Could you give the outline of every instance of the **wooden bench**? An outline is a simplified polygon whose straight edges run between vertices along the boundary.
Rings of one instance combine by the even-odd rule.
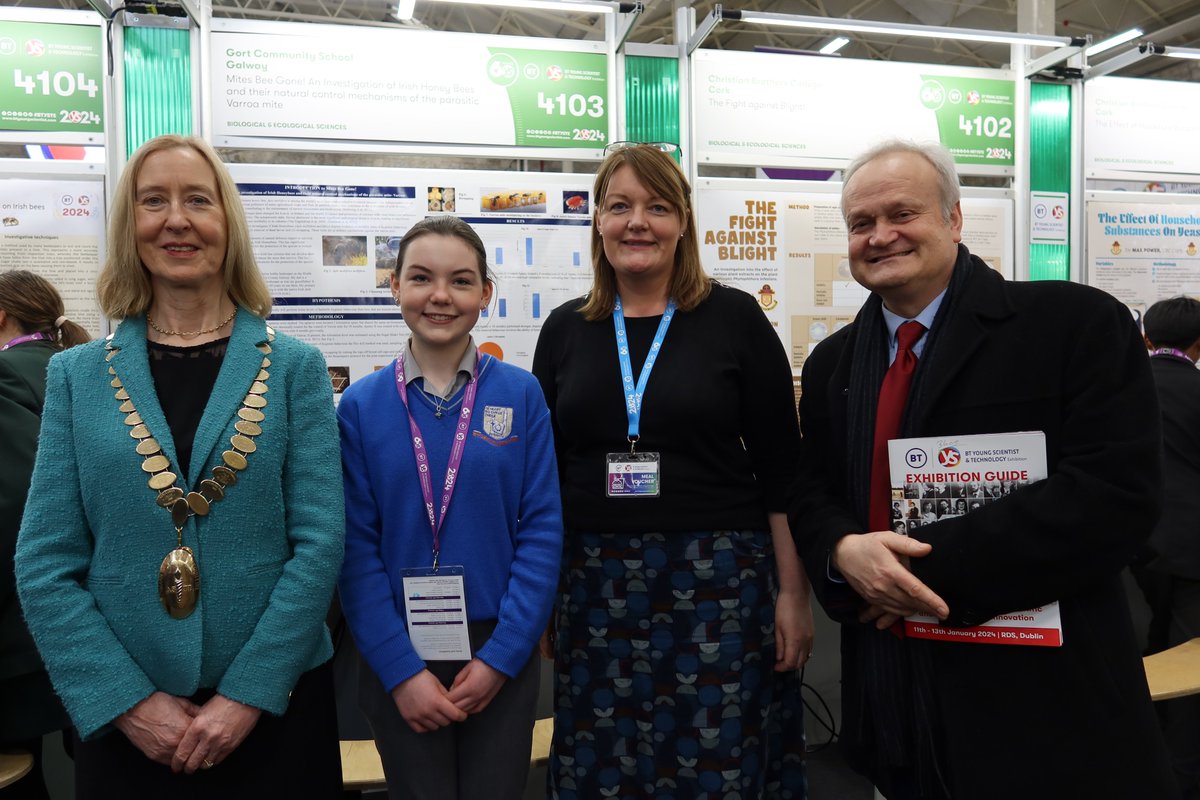
[[[373,740],[342,740],[340,744],[344,788],[348,790],[371,791],[386,788],[386,780],[379,755]],[[534,727],[530,758],[530,767],[543,766],[548,762],[553,725],[553,718],[538,719]]]
[[[1159,701],[1200,693],[1200,637],[1143,659],[1144,666],[1152,700]]]
[[[530,760],[530,767],[543,766],[548,763],[553,729],[553,718],[546,718],[537,720],[534,727]]]
[[[373,740],[342,740],[340,743],[344,790],[372,791],[387,788],[380,757]]]

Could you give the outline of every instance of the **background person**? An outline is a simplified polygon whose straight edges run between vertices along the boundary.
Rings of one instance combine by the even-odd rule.
[[[533,363],[554,419],[567,534],[560,595],[552,630],[555,665],[555,727],[548,778],[551,796],[637,798],[655,795],[666,780],[676,796],[802,797],[805,791],[803,723],[796,670],[812,651],[812,625],[807,586],[784,516],[798,435],[790,368],[779,339],[752,295],[712,282],[700,264],[689,185],[670,156],[651,145],[614,150],[595,176],[591,292],[554,310],[541,331]],[[627,341],[628,359],[624,368],[617,343]]]
[[[1200,636],[1200,372],[1194,366],[1200,354],[1200,300],[1183,296],[1155,302],[1144,314],[1144,331],[1162,417],[1163,435],[1163,512],[1133,573],[1152,611],[1148,655]],[[1185,799],[1200,798],[1200,698],[1192,696],[1155,704],[1164,720],[1164,731],[1176,776]]]
[[[344,612],[365,661],[359,677],[359,703],[369,719],[393,798],[520,800],[527,775],[540,672],[536,645],[550,613],[562,550],[562,522],[549,414],[539,386],[529,373],[478,352],[470,333],[493,292],[483,242],[465,221],[443,215],[416,224],[401,240],[391,285],[412,337],[393,364],[361,379],[347,390],[339,406],[347,514],[347,553],[339,588]],[[462,567],[471,645],[466,651],[433,653],[429,643],[409,635],[411,614],[405,571],[427,572],[436,564]],[[428,463],[427,480],[418,480],[420,463]],[[454,447],[457,432],[466,442],[461,450]]]
[[[271,297],[255,265],[237,188],[212,149],[200,139],[166,135],[147,142],[132,156],[116,188],[108,238],[109,254],[98,285],[101,309],[121,323],[109,339],[70,349],[50,360],[41,440],[16,556],[18,587],[30,629],[81,740],[75,743],[76,797],[341,797],[341,777],[330,669],[331,643],[323,622],[342,556],[343,520],[336,429],[329,380],[319,351],[266,327]]]
[[[44,798],[48,796],[42,772],[42,736],[68,725],[66,714],[54,691],[23,619],[16,592],[13,557],[35,458],[40,421],[45,395],[46,365],[53,354],[91,339],[86,330],[66,318],[62,299],[52,283],[25,269],[0,272],[0,441],[4,441],[5,457],[0,462],[0,750],[23,749],[34,754],[34,767],[27,776],[3,791],[4,798]]]
[[[800,485],[790,522],[821,603],[843,627],[843,741],[853,766],[868,775],[888,798],[1167,798],[1175,796],[1119,574],[1149,533],[1158,510],[1159,425],[1146,351],[1125,307],[1097,289],[1064,282],[1009,283],[960,244],[963,222],[953,158],[944,147],[891,141],[857,158],[845,172],[842,199],[852,276],[872,293],[852,323],[819,344],[804,364],[800,413],[803,431]],[[987,502],[967,514],[920,526],[901,538],[876,521],[890,482],[875,466],[875,449],[899,437],[961,436],[1022,431],[1045,432],[1049,478]],[[1041,606],[1060,601],[1063,647],[998,646],[897,637],[889,628],[902,617],[919,611],[956,626],[979,624],[998,614]],[[876,436],[881,391],[892,364],[915,366],[895,434]]]

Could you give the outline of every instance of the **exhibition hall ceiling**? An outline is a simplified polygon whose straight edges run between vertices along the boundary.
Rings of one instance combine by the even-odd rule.
[[[730,0],[722,5],[727,9],[1002,31],[1017,31],[1019,7],[1037,8],[1039,0]],[[1066,36],[1090,35],[1097,41],[1135,27],[1145,32],[1138,41],[1180,47],[1200,48],[1200,0],[1058,0],[1053,14],[1045,13],[1042,19],[1053,19],[1053,31],[1038,31]],[[569,39],[599,39],[604,35],[601,15],[553,12],[417,0],[413,22],[405,24],[426,29]],[[1009,46],[910,37],[847,34],[852,41],[840,51],[843,57],[989,67],[1006,66],[1010,53]],[[214,17],[398,25],[394,16],[395,0],[213,0]],[[772,49],[816,51],[833,37],[830,33],[722,21],[705,41],[703,47],[735,50]],[[689,5],[681,0],[645,0],[645,9],[628,37],[631,42],[674,44],[674,9]],[[1154,56],[1143,59],[1112,74],[1178,80],[1200,81],[1200,61]],[[6,4],[30,7],[89,8],[87,0],[6,0]],[[714,8],[711,0],[690,3],[699,22]],[[1092,59],[1095,65],[1132,47],[1125,45]]]

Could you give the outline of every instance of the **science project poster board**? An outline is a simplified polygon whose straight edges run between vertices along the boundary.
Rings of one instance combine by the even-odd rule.
[[[275,299],[271,324],[320,348],[326,357],[335,391],[387,364],[398,354],[409,334],[389,288],[399,240],[412,225],[428,216],[453,214],[466,220],[482,238],[497,282],[491,305],[474,330],[475,342],[485,352],[529,370],[542,320],[559,305],[586,292],[591,283],[590,238],[592,176],[539,173],[247,165],[229,165],[246,209],[255,256]]]
[[[761,166],[844,165],[883,138],[894,137],[939,141],[951,150],[960,166],[1010,167],[1014,166],[1015,80],[1009,71],[760,53],[697,50],[693,57],[693,87],[696,149],[698,162]]]
[[[97,24],[64,24],[0,19],[0,131],[38,132],[63,141],[61,134],[102,134],[104,127],[103,56],[104,52],[102,30]],[[72,141],[79,137],[66,137]]]
[[[603,43],[371,28],[214,20],[211,40],[213,135],[570,148],[601,149],[609,139],[608,59]]]
[[[1200,136],[1200,84],[1183,81],[1159,81],[1141,78],[1118,78],[1105,76],[1087,81],[1084,85],[1083,123],[1084,129],[1084,168],[1089,178],[1115,172],[1139,172],[1157,174],[1200,174],[1200,150],[1195,146]]]
[[[23,269],[37,273],[55,286],[64,300],[66,316],[86,328],[94,337],[106,332],[95,296],[96,280],[104,258],[105,232],[104,193],[102,179],[91,180],[68,180],[0,179],[0,270]]]
[[[791,357],[794,374],[798,377],[805,359],[816,344],[851,321],[869,294],[850,276],[846,231],[839,207],[840,184],[819,184],[795,182],[757,182],[703,179],[697,185],[697,210],[702,260],[707,271],[722,282],[754,294],[780,336]],[[963,197],[962,206],[964,218],[963,241],[971,251],[1010,279],[1013,275],[1014,210],[1012,200],[1002,193],[989,197]]]
[[[1088,283],[1106,291],[1138,312],[1159,300],[1181,295],[1200,297],[1200,199],[1189,196],[1155,195],[1170,202],[1139,202],[1136,196],[1125,199],[1100,199],[1104,195],[1093,195],[1086,204]]]

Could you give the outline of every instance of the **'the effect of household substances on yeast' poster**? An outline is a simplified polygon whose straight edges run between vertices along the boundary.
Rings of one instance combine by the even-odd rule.
[[[1138,312],[1159,300],[1181,295],[1200,296],[1200,201],[1180,197],[1178,203],[1087,202],[1088,270],[1089,283],[1108,292]]]

